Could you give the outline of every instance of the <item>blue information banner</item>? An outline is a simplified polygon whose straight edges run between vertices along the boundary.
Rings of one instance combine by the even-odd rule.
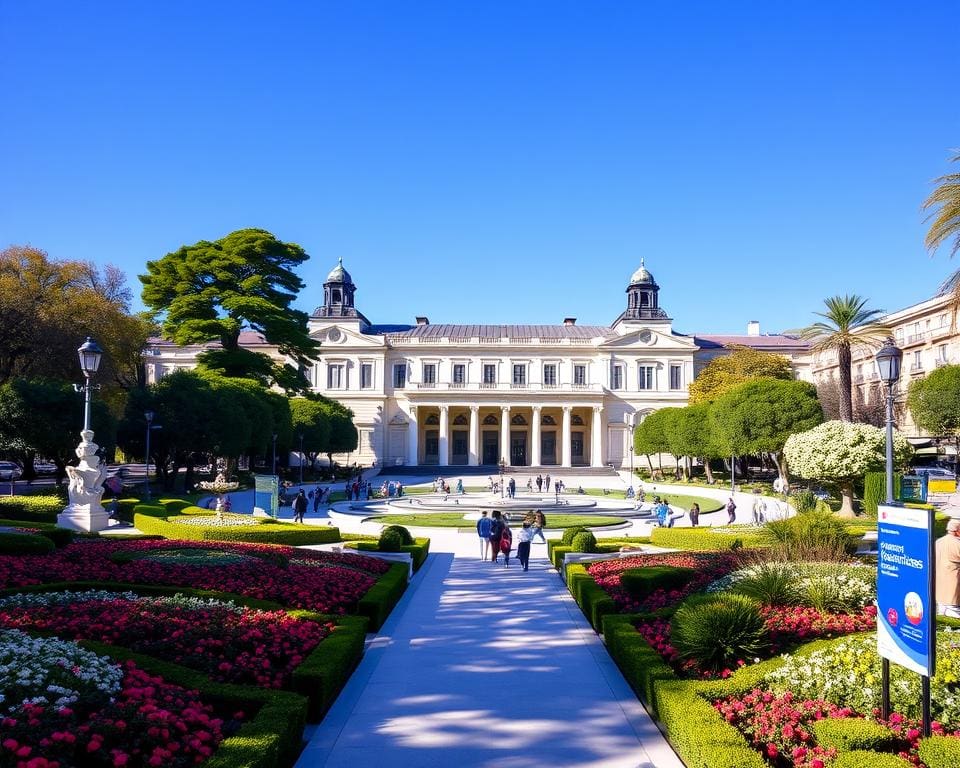
[[[936,608],[932,585],[933,547],[932,514],[927,510],[881,505],[878,509],[878,573],[877,582],[878,604],[877,629],[878,652],[880,656],[924,676],[932,676],[935,665],[935,646]]]
[[[254,507],[263,511],[270,516],[274,518],[278,518],[279,502],[278,492],[279,484],[279,477],[272,475],[255,475],[255,494]]]

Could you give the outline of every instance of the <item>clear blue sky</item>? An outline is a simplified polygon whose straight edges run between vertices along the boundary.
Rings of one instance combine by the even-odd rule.
[[[806,324],[828,294],[859,292],[880,308],[895,309],[927,297],[958,262],[924,252],[921,203],[960,140],[956,2],[578,2],[508,0],[377,2],[0,2],[0,160],[4,189],[0,210],[0,246],[30,243],[57,257],[116,263],[128,273],[138,295],[143,264],[183,245],[253,225],[304,246],[312,257],[301,272],[308,286],[297,304],[308,311],[320,302],[322,279],[340,256],[358,284],[357,304],[373,322],[409,322],[420,313],[436,322],[551,323],[573,314],[582,323],[610,323],[625,305],[624,288],[642,256],[660,284],[662,302],[682,332],[739,332],[751,318],[770,331]]]

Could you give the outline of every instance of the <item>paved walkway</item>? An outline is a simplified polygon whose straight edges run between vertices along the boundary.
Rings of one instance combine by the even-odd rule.
[[[683,768],[630,689],[544,555],[546,547],[536,544],[529,572],[524,573],[515,561],[507,568],[478,560],[478,539],[465,534],[441,533],[432,539],[432,555],[369,648],[362,663],[323,722],[315,730],[298,763],[298,768],[412,767],[513,768],[576,766],[595,768]]]

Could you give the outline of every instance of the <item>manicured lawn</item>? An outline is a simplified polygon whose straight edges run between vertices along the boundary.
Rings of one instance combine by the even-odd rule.
[[[667,498],[671,506],[675,506],[688,511],[692,503],[698,503],[702,514],[717,511],[723,508],[724,501],[700,496],[680,494],[651,490],[656,486],[645,487],[647,502],[651,501],[656,494]],[[595,496],[618,500],[626,498],[624,490],[619,490],[592,488],[586,488],[585,495]]]
[[[462,513],[437,513],[435,514],[416,514],[406,515],[400,514],[379,516],[367,518],[380,523],[442,528],[471,528],[475,526],[475,520],[465,519]],[[582,526],[594,528],[616,525],[624,521],[622,518],[580,515],[558,514],[547,514],[548,530]]]

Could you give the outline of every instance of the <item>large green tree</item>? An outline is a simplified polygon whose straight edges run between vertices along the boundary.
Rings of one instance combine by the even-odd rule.
[[[671,453],[671,446],[669,436],[673,414],[680,410],[679,408],[663,408],[648,414],[641,423],[636,426],[634,432],[634,448],[635,452],[646,456],[648,464],[652,474],[653,470],[651,455],[658,454],[659,469],[662,473],[662,460],[660,455],[664,453]]]
[[[332,453],[349,453],[355,451],[358,445],[358,433],[354,423],[354,415],[352,410],[335,400],[325,399],[321,401],[326,413],[330,428],[328,440],[325,451],[332,466]]]
[[[309,257],[299,245],[282,242],[270,233],[259,229],[242,229],[215,241],[202,241],[179,249],[147,264],[147,274],[139,276],[143,286],[143,301],[162,322],[163,335],[180,345],[219,341],[221,348],[203,353],[199,358],[202,365],[227,377],[247,377],[276,384],[288,390],[303,390],[308,383],[299,371],[317,359],[320,345],[308,335],[306,313],[292,308],[291,304],[304,285],[293,270]],[[242,348],[239,343],[240,333],[245,329],[256,331],[294,363],[277,363],[267,355]]]
[[[709,403],[702,403],[675,410],[670,420],[670,427],[667,437],[671,454],[699,459],[703,464],[708,481],[712,484],[714,480],[709,459],[719,457],[720,453],[712,434],[712,427],[709,415],[711,407]]]
[[[960,365],[947,365],[933,371],[927,377],[911,382],[908,393],[907,404],[918,427],[933,435],[960,434]]]
[[[803,328],[800,332],[801,337],[811,342],[813,352],[833,352],[837,357],[839,402],[839,413],[841,421],[853,421],[853,413],[851,363],[853,350],[859,347],[870,347],[879,346],[889,334],[889,329],[878,321],[884,311],[865,307],[868,300],[857,295],[832,296],[824,300],[826,311],[813,313],[824,319]]]
[[[765,352],[742,346],[731,346],[731,352],[713,359],[703,368],[689,387],[689,398],[692,405],[712,401],[730,389],[752,379],[759,378],[792,379],[794,374],[789,360],[781,355]]]
[[[731,389],[713,403],[710,409],[713,439],[723,454],[743,456],[765,453],[770,454],[777,466],[781,481],[788,482],[787,467],[783,457],[783,447],[790,435],[811,429],[823,421],[823,413],[813,383],[792,380],[758,379]]]
[[[330,442],[331,426],[328,410],[319,399],[308,397],[294,397],[289,402],[294,436],[303,436],[303,448],[305,456],[312,467],[318,455],[325,451]],[[299,448],[299,438],[296,446]]]

